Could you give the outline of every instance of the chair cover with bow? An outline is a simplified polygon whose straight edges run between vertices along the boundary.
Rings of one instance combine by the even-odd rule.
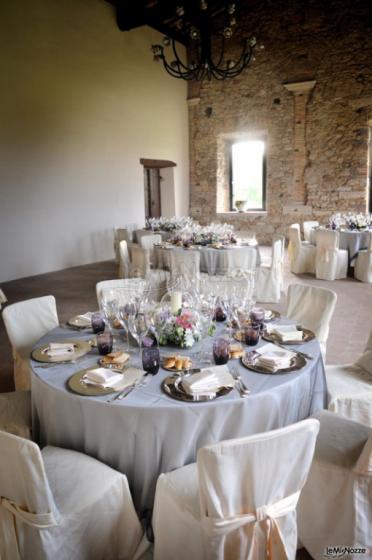
[[[120,242],[124,240],[128,243],[131,242],[131,232],[129,229],[125,228],[114,228],[114,243],[115,259],[117,263],[120,263]]]
[[[327,385],[329,402],[328,403],[328,409],[342,416],[350,419],[372,428],[372,330],[370,335],[363,354],[354,364],[332,365],[326,365],[326,371]]]
[[[132,252],[132,270],[131,275],[146,279],[150,286],[153,294],[156,294],[156,300],[160,301],[161,297],[167,292],[167,284],[170,278],[170,273],[162,269],[152,269],[150,262],[150,250],[144,249],[140,246],[134,247],[133,245]]]
[[[319,423],[315,420],[309,419],[284,428],[244,438],[223,442],[200,449],[197,456],[197,466],[190,465],[159,477],[156,491],[153,522],[155,538],[155,560],[200,560],[204,559],[217,560],[286,560],[295,558],[297,544],[296,507],[300,492],[305,482],[312,460]]]
[[[287,295],[287,305],[286,316],[290,319],[294,320],[303,327],[312,330],[316,335],[319,341],[323,356],[325,358],[326,350],[326,343],[328,338],[330,322],[333,315],[337,299],[337,294],[331,290],[303,284],[296,283],[289,285]]]
[[[119,278],[129,278],[131,270],[131,264],[127,241],[124,240],[119,242]]]
[[[324,560],[326,548],[334,546],[367,549],[366,554],[344,554],[344,558],[371,558],[372,548],[372,429],[327,411],[323,411],[316,415],[321,424],[313,461],[308,478],[300,497],[298,507],[298,531],[301,542],[315,560]]]
[[[368,246],[366,250],[360,250],[358,253],[355,264],[354,277],[363,282],[372,283],[372,231],[370,231],[368,235]]]
[[[0,430],[2,430],[31,440],[31,391],[15,391],[15,392],[0,393]]]
[[[48,446],[42,452],[35,443],[0,431],[0,557],[6,560],[18,560],[22,558],[72,560],[133,559],[142,538],[142,530],[134,509],[126,477],[94,459],[77,452]]]
[[[30,368],[29,361],[31,349],[36,342],[49,331],[57,327],[59,323],[56,306],[56,302],[54,296],[43,296],[45,297],[36,298],[15,303],[7,306],[3,312],[3,317],[8,336],[12,346],[14,362],[14,376],[15,386],[17,390],[26,390],[30,389]]]
[[[200,278],[200,253],[196,250],[181,250],[175,249],[170,251],[170,280],[173,285],[180,281],[184,288],[189,288],[194,287],[198,290]]]
[[[304,239],[305,241],[310,243],[311,239],[311,230],[319,226],[319,222],[317,221],[304,221],[303,224]]]
[[[293,224],[288,229],[288,239],[289,237],[288,253],[290,264],[290,271],[296,274],[307,273],[315,273],[315,246],[301,242],[300,233],[300,226],[297,224]]]
[[[160,244],[162,240],[162,238],[160,234],[153,234],[149,235],[141,236],[140,239],[139,243],[142,248],[149,251],[150,260],[150,264],[151,268],[157,268],[157,264],[155,260],[155,256],[154,247],[155,244]]]
[[[273,240],[272,249],[272,259],[269,266],[262,265],[256,269],[256,298],[258,302],[267,303],[279,303],[283,281],[284,237],[279,236]]]
[[[316,253],[315,274],[318,279],[331,280],[346,278],[348,269],[348,251],[339,249],[339,232],[334,230],[318,229],[315,234],[316,244]]]

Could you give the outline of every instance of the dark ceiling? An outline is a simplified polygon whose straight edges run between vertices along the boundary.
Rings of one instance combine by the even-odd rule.
[[[181,21],[181,17],[176,14],[176,10],[178,6],[182,6],[189,19],[196,23],[200,14],[200,0],[180,0],[176,2],[173,0],[107,0],[116,7],[116,16],[119,29],[123,31],[127,31],[143,25],[147,25],[164,34],[175,39],[184,45],[188,45],[189,41],[189,35],[182,30]],[[208,0],[208,10],[210,15],[213,19],[223,12],[227,4],[226,0]]]

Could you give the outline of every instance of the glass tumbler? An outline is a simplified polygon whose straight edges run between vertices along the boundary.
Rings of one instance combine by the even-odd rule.
[[[104,355],[108,354],[112,351],[113,343],[113,336],[111,332],[107,331],[102,333],[97,334],[97,345],[98,351],[100,355]]]
[[[216,365],[222,365],[227,363],[229,358],[229,341],[224,338],[218,338],[214,341],[213,348],[213,354],[214,360]]]
[[[91,317],[91,323],[92,329],[94,334],[102,333],[105,329],[105,320],[102,314],[100,313],[93,313]]]

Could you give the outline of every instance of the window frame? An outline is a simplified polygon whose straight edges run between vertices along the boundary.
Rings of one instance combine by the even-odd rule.
[[[255,138],[243,139],[235,140],[230,142],[229,151],[229,208],[230,212],[236,212],[236,211],[233,205],[233,181],[232,183],[233,174],[232,153],[233,145],[239,143],[246,141],[263,141],[265,145],[265,149],[263,158],[262,163],[262,201],[263,203],[261,208],[248,208],[242,212],[248,213],[261,212],[266,212],[267,200],[266,194],[267,192],[267,144],[264,138],[259,138]]]

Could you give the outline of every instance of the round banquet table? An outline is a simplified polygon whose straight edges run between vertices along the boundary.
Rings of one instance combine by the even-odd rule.
[[[228,367],[237,366],[245,382],[251,391],[251,395],[243,400],[234,388],[229,394],[209,402],[187,403],[171,399],[161,390],[161,382],[169,373],[162,369],[146,385],[133,390],[126,398],[108,403],[107,396],[91,397],[81,396],[71,392],[67,387],[67,381],[76,371],[97,365],[98,354],[96,348],[75,363],[66,363],[44,367],[32,359],[32,380],[33,434],[41,446],[52,445],[80,451],[94,457],[127,475],[136,508],[139,513],[153,506],[156,482],[159,475],[195,461],[197,451],[200,447],[228,439],[245,436],[285,426],[303,419],[318,410],[326,407],[327,394],[324,367],[318,342],[314,340],[300,346],[313,357],[301,370],[285,374],[260,374],[246,369],[236,360],[231,360]],[[67,330],[59,327],[41,339],[36,346],[46,342],[75,338],[89,339],[92,335]],[[191,355],[198,350],[198,343],[190,350],[181,350],[176,353]],[[162,348],[161,354],[174,353],[174,349]],[[132,365],[140,364],[133,357]]]
[[[210,247],[200,246],[196,246],[190,249],[179,247],[164,247],[154,246],[154,267],[170,270],[170,251],[176,251],[181,252],[198,250],[200,254],[200,271],[208,273],[213,275],[218,274],[224,274],[226,271],[240,268],[254,271],[260,264],[260,255],[258,245],[242,246],[233,245],[217,249]]]
[[[349,266],[353,262],[357,255],[360,250],[367,249],[368,245],[368,240],[369,230],[339,230],[339,248],[341,249],[348,250],[349,260]],[[313,228],[310,233],[310,242],[315,245],[316,243],[316,235],[315,237],[316,228]]]

